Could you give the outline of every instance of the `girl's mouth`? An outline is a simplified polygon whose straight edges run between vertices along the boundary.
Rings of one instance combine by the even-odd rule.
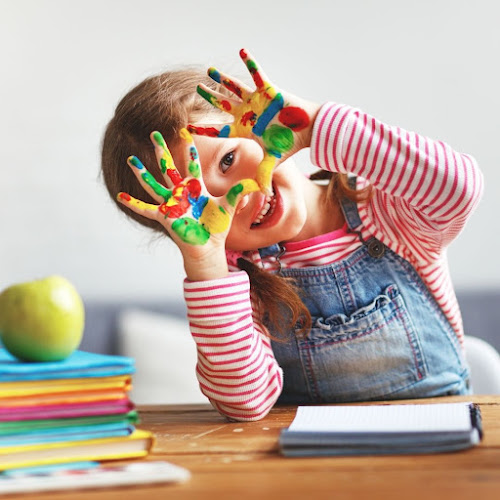
[[[251,225],[251,229],[254,229],[268,227],[274,225],[280,218],[283,211],[282,201],[278,191],[275,185],[273,185],[273,195],[269,196],[266,196],[261,208],[254,219],[253,223]]]

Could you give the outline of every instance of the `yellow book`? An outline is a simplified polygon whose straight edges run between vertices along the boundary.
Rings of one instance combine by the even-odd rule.
[[[38,466],[81,461],[101,461],[144,457],[149,453],[154,444],[154,437],[151,432],[137,429],[131,435],[87,440],[83,441],[72,441],[43,444],[4,447],[0,447],[0,470],[4,470],[22,467]]]
[[[128,391],[131,387],[131,375],[121,375],[120,376],[89,378],[42,380],[18,381],[0,382],[0,400],[3,398],[29,396],[43,394],[54,394],[80,391],[111,390],[119,390]]]

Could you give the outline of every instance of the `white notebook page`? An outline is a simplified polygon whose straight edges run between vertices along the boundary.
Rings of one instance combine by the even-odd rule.
[[[289,429],[293,431],[332,432],[444,432],[469,431],[472,427],[469,407],[471,403],[447,403],[445,404],[410,404],[355,406],[299,406],[296,416]]]

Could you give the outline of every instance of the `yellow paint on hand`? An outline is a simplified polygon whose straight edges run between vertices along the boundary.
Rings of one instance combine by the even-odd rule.
[[[185,128],[182,128],[179,133],[180,138],[185,141],[189,143],[193,143],[194,141],[193,137],[192,136],[189,131]]]
[[[261,190],[265,193],[271,195],[272,193],[271,185],[272,173],[277,161],[276,157],[269,155],[265,155],[265,156],[261,163],[259,164],[256,178]]]
[[[242,196],[249,193],[253,192],[260,191],[260,187],[258,183],[255,180],[246,178],[240,181],[240,183],[243,187],[243,189],[241,193]]]
[[[169,150],[167,149],[162,148],[162,157],[161,159],[165,166],[167,170],[176,170],[176,169],[173,158]]]
[[[210,234],[220,233],[226,231],[229,226],[231,219],[229,215],[225,210],[212,200],[208,200],[198,221],[208,230]]]
[[[134,211],[157,211],[158,207],[157,205],[146,203],[142,201],[128,195],[125,197],[123,193],[119,193],[117,197],[119,201],[123,203]]]
[[[269,105],[272,99],[271,95],[266,95],[265,93],[255,92],[251,96],[246,102],[240,106],[235,107],[231,113],[234,117],[234,123],[233,121],[230,137],[234,136],[239,137],[252,137],[252,129],[253,125],[250,120],[244,118],[251,110],[255,115],[255,119],[259,118]]]

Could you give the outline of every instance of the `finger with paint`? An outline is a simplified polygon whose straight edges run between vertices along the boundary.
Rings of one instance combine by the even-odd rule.
[[[199,159],[199,155],[193,138],[192,136],[186,128],[181,129],[179,134],[181,138],[184,142],[187,148],[188,164],[188,171],[192,177],[197,178],[201,178],[201,167]]]
[[[150,137],[155,149],[155,153],[159,167],[168,186],[171,187],[181,182],[182,178],[177,169],[170,151],[161,133],[157,131],[151,133]]]
[[[143,188],[153,199],[159,203],[167,202],[172,197],[172,191],[168,189],[157,181],[154,177],[145,167],[139,159],[135,156],[130,156],[127,160],[127,162]]]
[[[239,106],[240,102],[212,89],[211,89],[204,84],[199,84],[197,88],[198,94],[206,100],[212,105],[217,108],[228,113],[232,114],[233,110]]]
[[[127,193],[123,192],[119,192],[117,195],[117,200],[124,205],[131,209],[132,211],[149,219],[155,220],[157,215],[158,207],[157,205],[146,203],[131,196]]]
[[[222,85],[230,92],[239,98],[240,100],[245,101],[251,97],[253,90],[249,87],[243,83],[236,79],[235,79],[211,66],[208,70],[208,76],[217,83]]]
[[[253,80],[258,90],[263,90],[267,91],[272,88],[272,84],[270,82],[268,78],[263,71],[259,66],[254,57],[245,49],[241,49],[239,54],[242,60],[245,64],[252,77]],[[270,96],[271,100],[273,97],[271,94]]]
[[[230,207],[228,211],[232,214],[236,208],[241,198],[247,194],[254,192],[260,191],[260,186],[255,180],[251,179],[243,179],[233,186],[227,193],[225,197],[227,202]]]

